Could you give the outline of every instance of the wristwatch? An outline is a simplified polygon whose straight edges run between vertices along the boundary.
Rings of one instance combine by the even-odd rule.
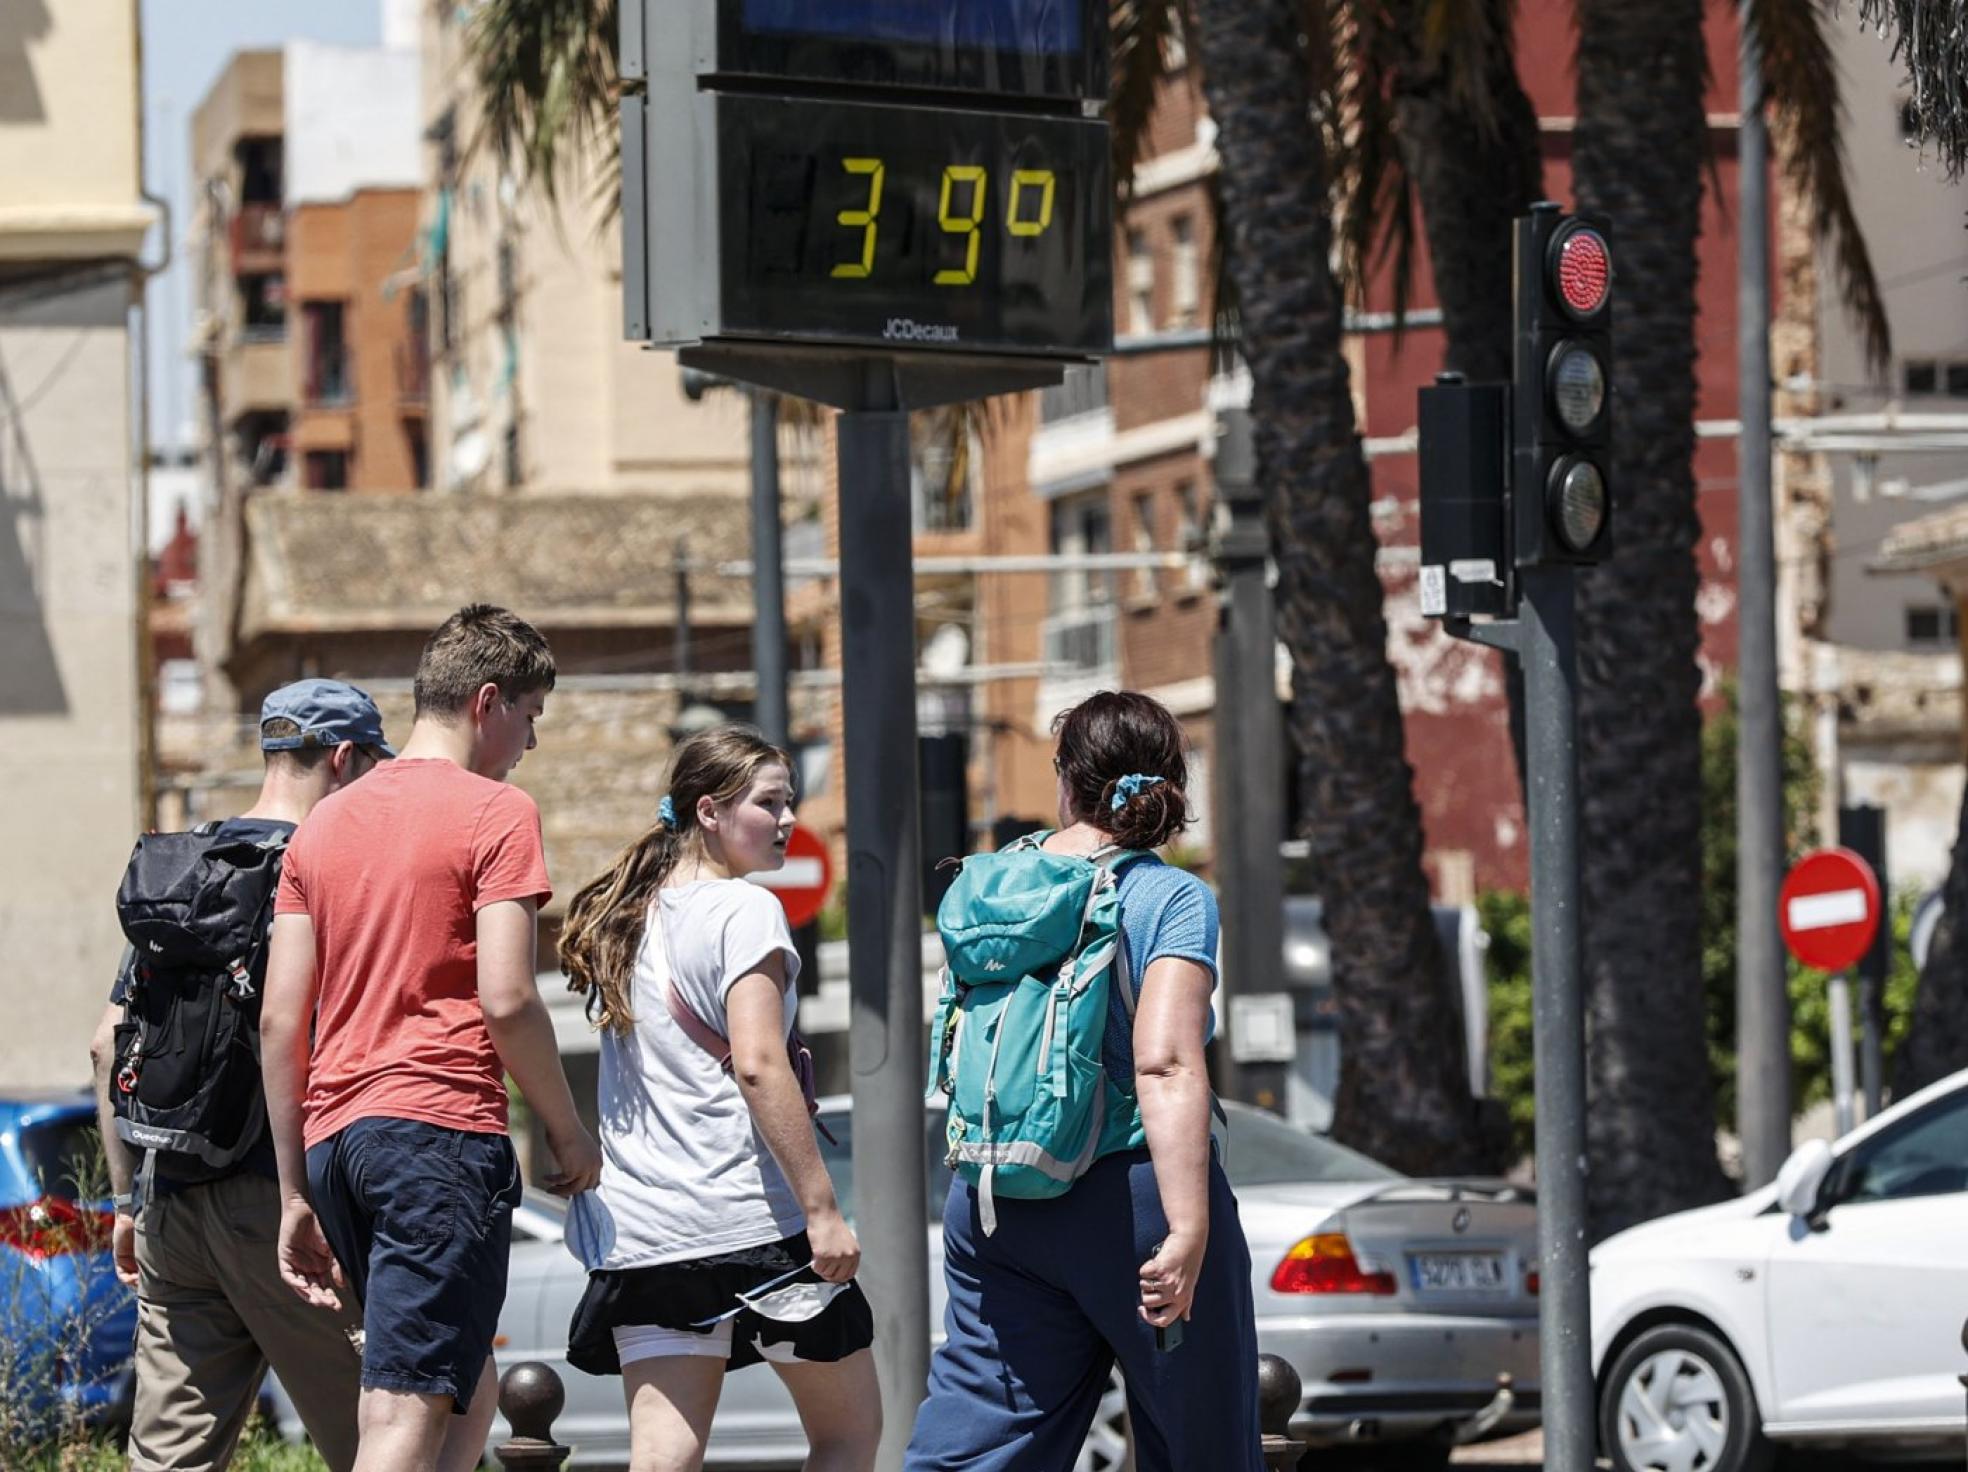
[[[134,1215],[135,1211],[136,1196],[134,1192],[114,1194],[112,1200],[115,1213],[121,1215]]]

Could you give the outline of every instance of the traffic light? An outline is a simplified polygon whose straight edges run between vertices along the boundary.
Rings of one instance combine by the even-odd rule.
[[[1562,214],[1557,205],[1544,201],[1517,222],[1515,241],[1515,338],[1512,411],[1514,560],[1518,567],[1598,563],[1610,547],[1611,339],[1612,262],[1604,226],[1596,220]]]

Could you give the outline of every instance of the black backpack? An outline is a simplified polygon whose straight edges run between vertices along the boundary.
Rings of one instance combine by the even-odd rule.
[[[130,1145],[164,1154],[167,1175],[193,1180],[226,1174],[263,1137],[266,1121],[259,1052],[260,978],[286,837],[218,837],[219,824],[207,824],[186,833],[148,834],[138,840],[117,892],[117,912],[132,951],[125,972],[125,1020],[115,1029],[115,1072],[110,1093],[118,1136]]]

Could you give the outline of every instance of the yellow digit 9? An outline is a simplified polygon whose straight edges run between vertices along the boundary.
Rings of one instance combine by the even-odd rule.
[[[1040,235],[1049,227],[1052,217],[1056,184],[1054,171],[1038,169],[1020,169],[1014,171],[1007,215],[1007,229],[1015,237],[1032,237]],[[1021,194],[1027,187],[1040,189],[1040,201],[1036,220],[1021,219]]]
[[[870,275],[875,255],[885,167],[881,159],[870,157],[847,157],[842,160],[842,168],[847,174],[868,176],[869,182],[865,207],[857,209],[843,209],[837,213],[837,223],[842,227],[862,229],[860,260],[834,264],[831,277],[859,279]]]
[[[976,278],[980,248],[979,226],[984,214],[987,178],[984,167],[971,165],[950,165],[943,170],[938,220],[943,232],[968,236],[964,267],[939,270],[932,279],[939,285],[970,285]],[[954,214],[952,208],[954,185],[967,182],[972,185],[968,212],[962,215]]]

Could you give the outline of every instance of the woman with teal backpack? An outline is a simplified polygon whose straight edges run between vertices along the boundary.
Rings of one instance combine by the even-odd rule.
[[[1180,726],[1162,705],[1137,693],[1099,693],[1055,721],[1060,829],[966,863],[938,913],[950,970],[931,1032],[931,1091],[949,1099],[949,1157],[957,1172],[945,1209],[946,1340],[936,1353],[904,1465],[911,1472],[1052,1472],[1072,1466],[1116,1362],[1126,1383],[1139,1472],[1261,1472],[1250,1258],[1232,1193],[1211,1145],[1212,1097],[1205,1067],[1218,925],[1215,897],[1203,882],[1153,856],[1186,826],[1186,746]]]

